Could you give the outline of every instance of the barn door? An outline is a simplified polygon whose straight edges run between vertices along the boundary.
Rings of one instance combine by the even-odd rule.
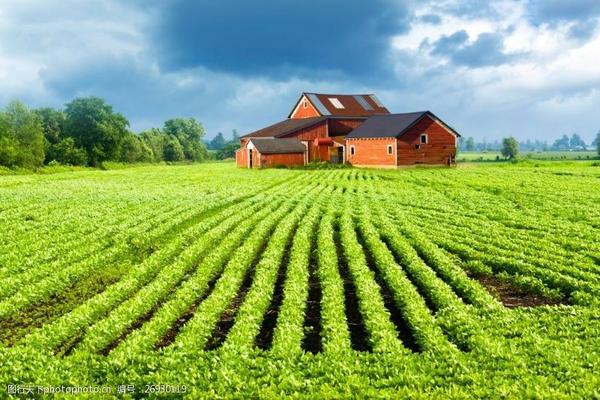
[[[248,156],[249,168],[253,168],[253,151],[252,149],[248,149]]]

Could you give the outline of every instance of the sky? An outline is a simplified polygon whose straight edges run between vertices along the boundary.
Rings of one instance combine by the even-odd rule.
[[[314,1],[266,0],[0,0],[0,107],[17,98],[34,108],[45,106],[60,108],[77,96],[100,96],[128,118],[134,132],[161,126],[167,118],[192,116],[202,122],[210,139],[219,131],[230,137],[232,128],[243,134],[286,118],[302,91],[330,93],[375,93],[392,112],[430,110],[465,136],[491,141],[510,135],[523,139],[553,140],[564,134],[577,133],[589,143],[600,129],[600,0],[465,0],[461,1],[327,0]]]

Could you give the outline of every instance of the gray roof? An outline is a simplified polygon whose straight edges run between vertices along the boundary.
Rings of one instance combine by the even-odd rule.
[[[306,150],[306,146],[302,142],[297,139],[293,138],[279,139],[281,138],[250,138],[250,140],[258,151],[262,154],[279,154],[300,153],[304,153]]]
[[[327,119],[324,117],[310,117],[312,118],[294,119],[287,119],[248,134],[242,136],[243,138],[266,137],[277,137],[284,136],[293,132],[322,122]]]
[[[419,111],[421,112],[381,115],[375,115],[370,117],[362,124],[347,135],[346,138],[367,138],[390,137],[399,137],[407,131],[426,115],[435,120],[439,121],[456,135],[460,136],[457,132],[429,111]]]

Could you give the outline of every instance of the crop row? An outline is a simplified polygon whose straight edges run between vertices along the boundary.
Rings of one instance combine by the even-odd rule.
[[[24,339],[24,344],[44,348],[54,348],[75,335],[90,324],[141,289],[169,264],[171,259],[176,256],[180,259],[192,260],[194,256],[206,251],[215,245],[216,241],[224,238],[230,228],[241,222],[244,215],[239,215],[239,207],[229,207],[220,212],[213,215],[198,224],[191,227],[134,267],[116,283],[108,287],[101,293],[91,298],[75,309],[53,323],[45,326],[34,332]],[[265,196],[258,196],[246,200],[239,204],[242,209],[247,208],[251,211],[263,207]],[[179,255],[183,249],[187,249],[193,242],[194,247]]]

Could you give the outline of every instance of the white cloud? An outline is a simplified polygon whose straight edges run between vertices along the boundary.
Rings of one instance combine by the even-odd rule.
[[[415,109],[414,105],[430,108],[439,107],[440,114],[447,115],[450,123],[455,123],[468,135],[497,139],[508,132],[522,136],[531,136],[551,140],[551,135],[577,131],[589,141],[600,127],[600,120],[593,109],[600,109],[598,89],[600,85],[600,32],[585,42],[571,38],[568,32],[573,25],[572,21],[534,26],[527,18],[523,2],[501,1],[494,3],[495,15],[465,16],[444,15],[438,25],[417,22],[407,34],[394,37],[392,54],[396,56],[396,68],[398,79],[409,77],[411,81],[396,98],[396,104],[405,109]],[[502,33],[504,40],[504,53],[514,56],[502,65],[473,68],[452,65],[450,60],[443,56],[429,53],[430,47],[419,47],[423,42],[431,44],[443,36],[448,36],[460,30],[466,30],[472,42],[480,33]],[[418,15],[431,13],[435,10],[429,5],[417,10]],[[566,132],[555,132],[561,128]]]

